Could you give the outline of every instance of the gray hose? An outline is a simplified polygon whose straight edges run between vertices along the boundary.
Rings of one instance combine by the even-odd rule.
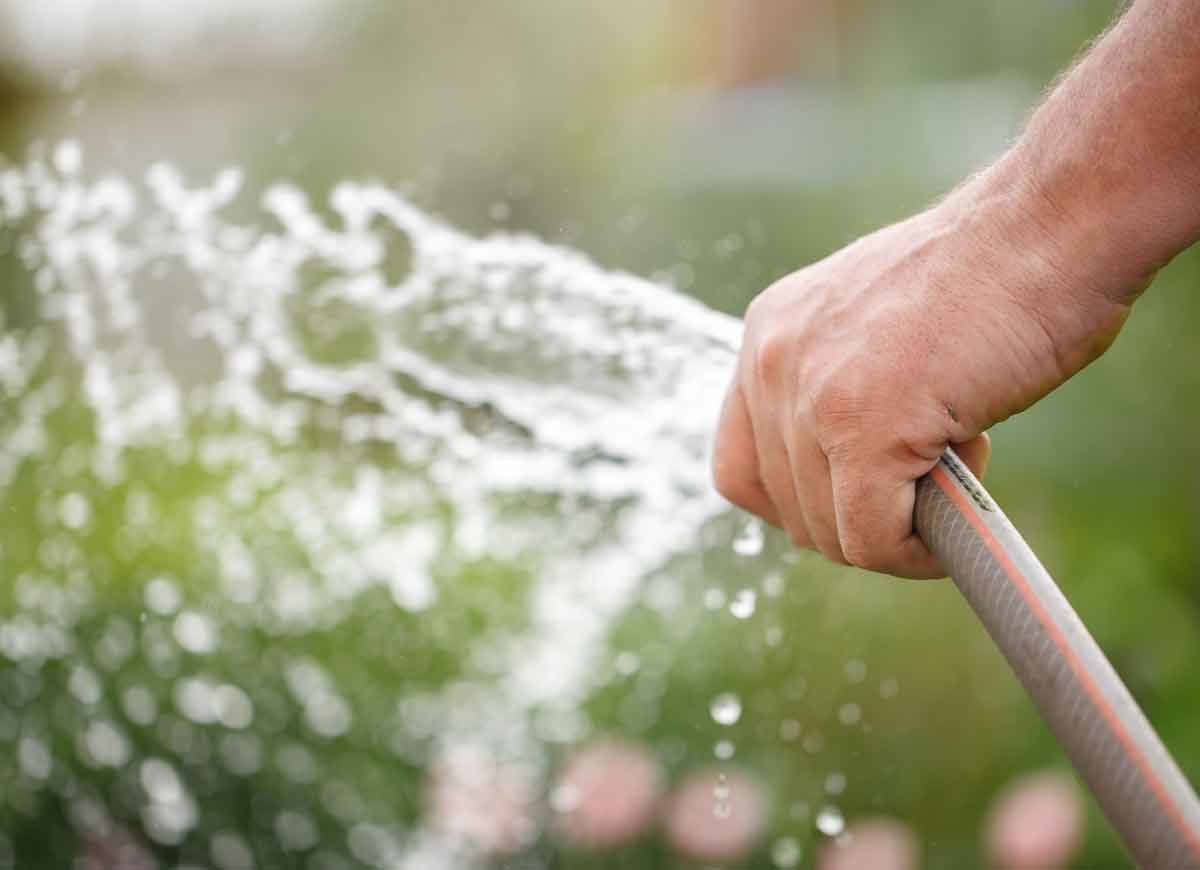
[[[915,515],[916,530],[946,568],[1030,695],[1137,864],[1147,870],[1200,868],[1200,801],[1111,665],[1046,570],[988,494],[952,451],[947,451],[936,467],[918,482]]]

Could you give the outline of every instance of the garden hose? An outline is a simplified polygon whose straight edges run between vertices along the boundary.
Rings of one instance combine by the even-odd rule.
[[[949,573],[1029,694],[1138,865],[1146,870],[1200,868],[1200,801],[1123,683],[1045,568],[989,495],[953,451],[947,450],[933,470],[918,482],[915,510],[915,529]]]

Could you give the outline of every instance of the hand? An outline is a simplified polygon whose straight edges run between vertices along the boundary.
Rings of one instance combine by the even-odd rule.
[[[728,500],[787,530],[797,547],[816,549],[833,561],[907,577],[938,577],[944,573],[912,529],[916,480],[931,469],[949,444],[979,476],[989,456],[988,427],[1031,405],[1102,353],[1118,332],[1134,295],[1109,294],[1104,276],[1087,274],[1083,259],[1070,256],[1047,199],[982,176],[933,209],[868,236],[820,262],[777,281],[753,301],[747,314],[738,368],[726,398],[716,438],[713,471],[717,488]]]

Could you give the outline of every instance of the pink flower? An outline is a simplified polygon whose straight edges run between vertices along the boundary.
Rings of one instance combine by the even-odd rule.
[[[425,785],[425,811],[429,828],[444,835],[462,849],[489,856],[510,855],[528,846],[536,835],[533,790],[529,775],[516,764],[498,761],[486,748],[470,744],[461,744],[447,748],[431,767]]]
[[[1024,776],[1009,784],[994,800],[985,824],[984,842],[988,860],[997,867],[1006,870],[1050,870],[1067,866],[1081,846],[1084,829],[1084,813],[1079,789],[1072,778],[1063,773],[1047,771]]]
[[[737,860],[747,855],[758,843],[764,831],[766,819],[766,799],[762,788],[746,774],[739,771],[722,768],[701,770],[688,776],[673,792],[665,817],[665,836],[671,847],[686,858],[704,862],[724,862]]]
[[[917,837],[907,825],[893,819],[880,818],[856,822],[835,840],[824,844],[819,854],[817,870],[906,870],[915,870],[919,866],[920,848]]]
[[[663,789],[663,776],[659,766],[647,750],[640,745],[615,739],[603,739],[592,742],[576,752],[568,761],[551,794],[551,804],[557,815],[557,828],[564,839],[573,846],[586,849],[611,849],[627,844],[642,835],[657,816]]]

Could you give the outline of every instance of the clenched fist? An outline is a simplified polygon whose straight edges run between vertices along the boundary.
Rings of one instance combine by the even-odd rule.
[[[949,444],[979,476],[990,453],[986,429],[1038,400],[1103,352],[1120,329],[1136,291],[1123,295],[1072,263],[1062,242],[1071,229],[1040,194],[1023,186],[1011,167],[1000,166],[993,175],[979,177],[930,210],[864,238],[824,260],[780,280],[754,299],[747,313],[738,367],[725,401],[717,435],[713,469],[716,486],[727,499],[785,529],[797,546],[816,549],[833,561],[906,577],[935,577],[944,573],[912,529],[916,480],[931,469]],[[1144,276],[1127,284],[1145,286]]]

